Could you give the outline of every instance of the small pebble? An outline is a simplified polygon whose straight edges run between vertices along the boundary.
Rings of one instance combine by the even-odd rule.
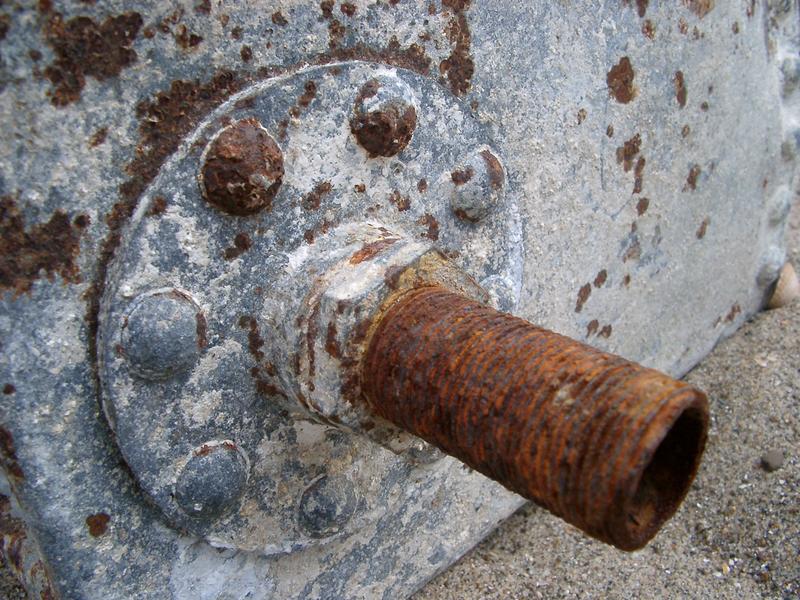
[[[781,468],[784,461],[784,457],[783,453],[777,450],[772,450],[761,456],[761,465],[764,470],[768,472],[773,472]]]

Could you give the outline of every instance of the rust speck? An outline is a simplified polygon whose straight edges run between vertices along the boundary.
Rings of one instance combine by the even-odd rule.
[[[174,35],[177,45],[184,50],[190,50],[197,47],[203,40],[203,37],[191,31],[183,24],[178,26]]]
[[[580,313],[582,310],[584,305],[587,301],[591,295],[592,287],[591,283],[588,283],[583,286],[579,290],[575,308],[575,313]]]
[[[424,226],[426,229],[421,235],[433,241],[438,240],[439,234],[439,225],[434,216],[429,213],[426,213],[416,222],[420,225]]]
[[[103,144],[106,140],[108,132],[108,127],[102,127],[95,131],[89,140],[89,147],[94,148],[98,146]]]
[[[679,70],[675,73],[674,78],[674,85],[676,94],[676,98],[678,103],[681,108],[685,107],[687,100],[687,88],[686,86],[683,72]]]
[[[396,238],[385,238],[366,244],[349,259],[350,264],[355,265],[371,259],[399,240]]]
[[[600,331],[598,335],[601,337],[608,338],[611,336],[613,330],[611,325],[605,325]]]
[[[156,217],[162,215],[166,211],[167,205],[167,199],[163,196],[156,196],[152,201],[151,205],[148,210],[146,214],[151,217]]]
[[[88,516],[86,519],[86,524],[89,532],[92,537],[98,537],[106,533],[108,525],[110,521],[110,516],[105,513],[98,513]]]
[[[609,124],[606,129],[606,134],[608,138],[613,138],[614,134],[614,129],[613,125]]]
[[[339,360],[342,356],[341,349],[337,337],[337,332],[334,322],[329,322],[327,329],[325,347],[326,352],[332,357]]]
[[[625,104],[633,100],[636,94],[634,83],[635,74],[629,58],[626,56],[621,58],[617,65],[611,68],[607,75],[607,84],[610,94],[619,102]]]
[[[403,212],[409,210],[411,206],[411,199],[407,196],[403,196],[399,191],[395,190],[389,197],[389,201],[394,205],[399,212]]]
[[[691,166],[689,172],[687,176],[686,185],[684,188],[684,192],[688,189],[692,190],[696,190],[697,184],[698,179],[702,172],[701,166],[695,164]]]
[[[349,2],[343,2],[340,7],[341,12],[347,16],[352,18],[357,12],[357,7],[353,4]]]
[[[463,185],[470,181],[474,175],[474,171],[471,167],[467,167],[467,169],[461,170],[454,170],[451,174],[451,179],[453,183],[457,186]]]
[[[649,205],[649,199],[645,197],[638,199],[636,208],[638,216],[642,216],[647,212]]]
[[[587,117],[587,112],[584,108],[580,108],[577,114],[577,124],[579,125],[583,123]]]
[[[44,29],[45,40],[53,50],[55,57],[54,62],[44,69],[44,74],[54,87],[48,93],[54,106],[63,106],[78,101],[88,76],[100,81],[118,76],[122,70],[135,62],[138,54],[131,48],[143,23],[141,16],[134,11],[116,16],[109,17],[99,24],[84,15],[64,21],[59,13],[50,14]]]
[[[707,229],[710,224],[710,218],[706,217],[702,222],[698,228],[696,232],[696,239],[703,239],[707,233]]]
[[[245,216],[264,210],[269,210],[281,184],[284,171],[282,154],[279,147],[255,118],[246,118],[224,129],[212,143],[206,155],[202,170],[204,198],[217,208],[232,215]]]
[[[704,112],[709,110],[709,103],[706,101],[705,101],[701,103],[701,110],[704,111]]]
[[[198,311],[195,316],[196,325],[197,345],[201,350],[208,346],[208,330],[207,321],[204,315],[201,311]]]
[[[47,222],[38,224],[26,229],[25,218],[17,207],[16,202],[11,196],[2,196],[0,200],[0,291],[13,291],[15,298],[31,290],[34,281],[43,276],[52,282],[57,274],[67,283],[79,283],[81,278],[76,260],[80,251],[80,239],[89,221],[88,215],[79,215],[73,223],[67,214],[60,210],[56,210]]]
[[[0,458],[3,467],[8,474],[18,479],[24,479],[24,475],[17,458],[15,444],[11,433],[0,425]]]
[[[425,178],[421,178],[418,182],[417,187],[418,192],[422,194],[426,192],[428,188],[428,183],[426,179]]]
[[[497,158],[488,150],[484,150],[479,153],[483,159],[486,166],[490,185],[493,189],[498,190],[502,188],[504,184],[505,175],[502,166]]]
[[[247,233],[241,232],[235,236],[233,246],[225,249],[222,256],[227,260],[232,260],[240,256],[252,247],[252,241],[250,237]]]
[[[332,191],[332,184],[328,181],[324,181],[315,185],[311,192],[305,195],[301,201],[301,205],[305,210],[314,211],[320,207],[322,198]]]
[[[334,0],[322,0],[320,3],[320,8],[322,16],[325,20],[332,18],[334,5]]]
[[[240,51],[240,57],[244,62],[248,62],[252,60],[253,54],[252,50],[250,46],[244,45]]]
[[[288,21],[280,11],[275,11],[277,12],[272,13],[271,18],[272,23],[276,25],[283,26],[287,25]]]
[[[355,193],[365,193],[366,191],[366,185],[362,183],[360,184],[355,184],[354,189]]]
[[[700,18],[704,17],[715,7],[715,0],[682,0],[684,5],[696,15]]]
[[[742,312],[742,310],[739,304],[735,303],[731,308],[724,320],[729,323],[734,321],[737,316]]]
[[[623,278],[623,286],[627,287],[630,285],[631,281],[631,276],[628,274],[626,274]]]
[[[643,157],[639,157],[636,163],[634,171],[634,177],[635,175],[633,194],[637,194],[642,192],[643,186],[643,174],[646,163],[646,159]]]
[[[593,319],[595,320],[590,321],[588,325],[587,326],[587,336],[595,335],[599,327],[599,323],[597,319]]]
[[[14,385],[10,383],[6,383],[3,387],[2,392],[5,395],[11,395],[15,393],[16,389]]]
[[[599,272],[594,280],[594,284],[595,288],[600,288],[606,283],[608,274],[606,269],[604,269]]]
[[[654,24],[650,19],[646,19],[642,25],[641,30],[644,36],[652,40],[655,38],[656,28]]]
[[[687,138],[690,134],[691,133],[691,129],[689,125],[684,125],[681,131],[681,135],[683,138]]]
[[[630,171],[634,164],[634,160],[639,153],[641,148],[641,136],[637,133],[616,150],[616,156],[618,164],[622,164],[625,172]]]

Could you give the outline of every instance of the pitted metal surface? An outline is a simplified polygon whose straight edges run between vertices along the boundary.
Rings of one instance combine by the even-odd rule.
[[[281,217],[296,247],[310,223],[316,245],[335,202],[343,219],[372,193],[391,232],[434,235],[434,222],[417,213],[424,197],[437,198],[439,245],[461,252],[460,264],[483,284],[497,305],[543,326],[676,375],[683,373],[762,305],[784,262],[782,234],[789,202],[797,187],[797,5],[788,2],[576,3],[528,2],[257,2],[241,4],[109,0],[89,3],[4,4],[0,9],[0,118],[7,138],[0,150],[0,224],[2,228],[0,394],[2,457],[15,517],[27,523],[26,538],[43,559],[22,560],[32,591],[51,589],[65,598],[401,598],[452,562],[520,504],[519,498],[444,459],[426,464],[330,425],[296,421],[298,462],[313,465],[296,484],[291,530],[301,543],[273,555],[243,551],[177,531],[124,463],[138,451],[120,453],[99,402],[96,323],[102,297],[106,326],[132,308],[137,297],[160,291],[183,298],[207,320],[206,340],[147,384],[154,391],[150,416],[181,382],[197,381],[179,422],[197,436],[155,450],[173,470],[162,475],[164,493],[178,482],[178,468],[222,452],[235,487],[241,457],[253,466],[262,458],[221,419],[205,432],[201,424],[216,411],[255,409],[247,427],[291,419],[253,388],[272,385],[257,355],[269,341],[254,290],[235,289],[233,282],[281,255],[262,251],[279,240],[257,233],[256,219]],[[262,124],[282,151],[285,172],[271,209],[246,218],[213,211],[197,179],[203,150],[222,129],[254,110],[231,99],[251,86],[271,88],[281,112],[265,107]],[[409,145],[391,158],[368,158],[352,136],[354,102],[365,81],[340,79],[360,69],[365,76],[396,69],[418,103],[463,120],[434,121],[420,109]],[[480,253],[507,232],[470,221],[484,212],[467,191],[482,180],[468,180],[461,195],[433,194],[434,184],[462,181],[486,144],[505,169],[505,202],[516,202],[521,232],[510,249],[522,258],[520,274]],[[268,513],[269,492],[255,503],[221,494],[198,501],[196,481],[187,475],[179,494],[190,511],[218,513],[223,521],[241,510]],[[401,160],[427,134],[449,152],[438,170],[424,171],[437,157]],[[353,162],[342,167],[352,191],[336,186],[333,149],[347,138]],[[179,338],[203,340],[202,329],[179,304]],[[224,367],[242,386],[206,388],[203,380]],[[159,231],[166,247],[126,245],[150,228]],[[166,174],[190,155],[198,158],[173,183],[159,191]],[[131,368],[103,336],[103,359]],[[373,488],[346,483],[356,465],[356,479],[379,473]],[[128,297],[121,297],[127,265],[139,267]],[[313,96],[304,76],[315,69],[326,74]],[[339,96],[343,102],[325,114],[314,103]],[[456,233],[487,230],[463,247]],[[141,419],[136,435],[164,433]],[[277,210],[283,193],[297,203],[290,212]],[[130,261],[131,251],[152,253],[153,260]],[[306,125],[319,127],[324,137],[303,136]],[[256,407],[235,404],[240,388]],[[140,353],[146,372],[164,371]],[[255,381],[244,366],[260,367]]]

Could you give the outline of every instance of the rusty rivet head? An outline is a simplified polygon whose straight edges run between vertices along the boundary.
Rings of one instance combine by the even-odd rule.
[[[263,210],[269,210],[282,182],[284,171],[282,152],[276,142],[255,118],[248,118],[232,124],[221,131],[210,143],[205,153],[201,174],[201,186],[204,198],[216,208],[231,215],[244,216],[251,215]]]
[[[205,443],[195,450],[189,460],[181,471],[176,481],[174,497],[181,509],[189,516],[204,520],[214,520],[233,509],[238,503],[245,489],[248,477],[248,464],[241,452],[232,441],[215,442]]]
[[[474,223],[481,221],[491,214],[502,198],[505,181],[504,169],[495,154],[488,149],[484,148],[467,157],[460,166],[450,173],[450,178],[452,185],[450,200],[452,212],[461,220]]]
[[[347,477],[339,476],[325,475],[313,482],[303,493],[300,500],[298,517],[300,526],[312,537],[320,538],[334,535],[340,531],[354,515],[358,504],[358,500],[352,483]]]
[[[382,75],[368,81],[360,90],[355,102],[354,113],[350,123],[353,135],[371,157],[381,156],[386,157],[394,156],[406,148],[412,138],[417,121],[413,92],[406,84],[394,76]]]
[[[165,289],[144,294],[135,299],[123,320],[118,352],[126,358],[133,372],[144,379],[163,380],[186,370],[193,365],[206,345],[205,334],[206,322],[201,309],[186,293],[172,289]]]

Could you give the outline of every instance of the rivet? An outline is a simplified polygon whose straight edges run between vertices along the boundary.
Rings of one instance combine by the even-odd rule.
[[[206,344],[206,320],[197,304],[186,293],[173,289],[145,293],[135,299],[123,321],[121,333],[121,353],[127,360],[134,373],[145,379],[158,380],[168,378],[191,367],[196,361]]]
[[[206,443],[194,451],[192,456],[181,471],[175,485],[175,500],[183,511],[191,517],[206,520],[217,519],[235,507],[244,492],[248,477],[248,468],[247,461],[232,441]]]
[[[351,481],[346,477],[342,476],[324,475],[312,483],[303,493],[299,503],[298,517],[301,528],[313,537],[327,537],[338,533],[345,524],[352,518],[358,504],[358,500]]]
[[[406,148],[412,138],[417,122],[417,117],[413,94],[405,83],[393,76],[382,75],[368,81],[359,92],[354,105],[354,113],[350,123],[351,131],[356,139],[371,157],[381,156],[386,157],[394,156]]]
[[[487,149],[481,149],[465,159],[462,164],[450,173],[450,179],[452,184],[450,202],[453,213],[461,220],[476,223],[488,217],[499,203],[503,194],[505,182],[504,169],[494,153]]]
[[[233,215],[245,216],[269,209],[281,185],[284,172],[282,151],[256,118],[248,118],[237,122],[225,128],[211,141],[204,155],[201,177],[201,186],[204,198],[217,209]]]

